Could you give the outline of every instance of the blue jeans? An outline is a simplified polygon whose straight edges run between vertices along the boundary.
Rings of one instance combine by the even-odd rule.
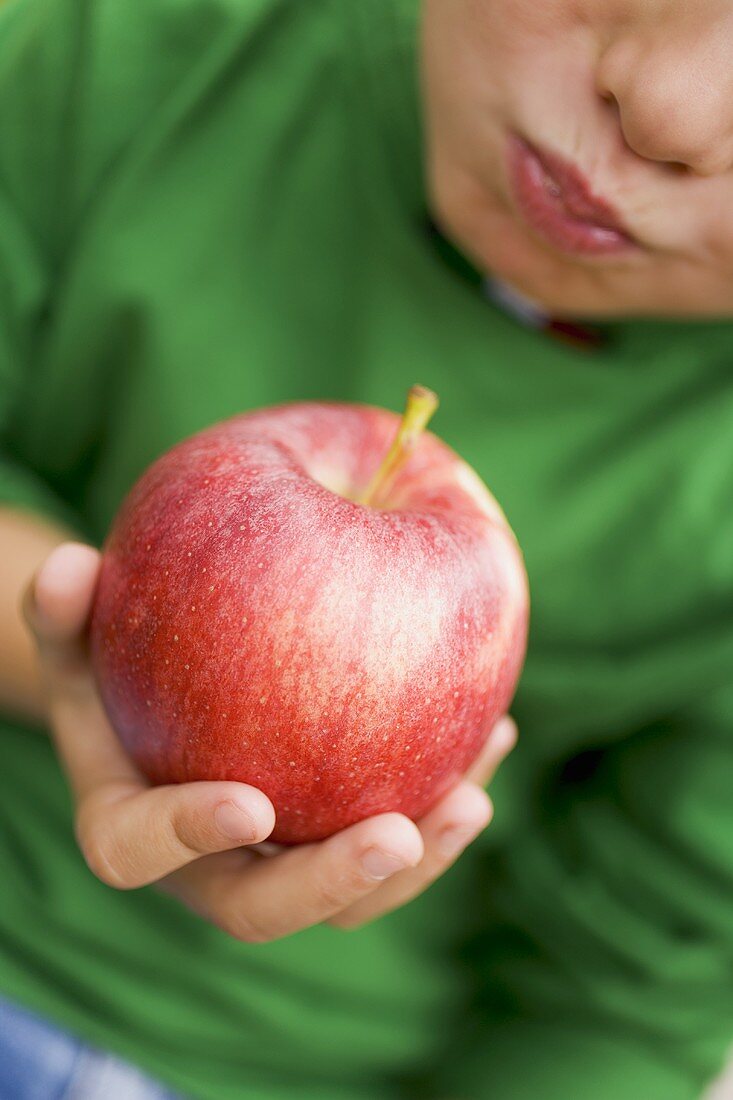
[[[0,1100],[175,1100],[174,1095],[132,1066],[111,1055],[93,1048],[34,1014],[0,998]]]

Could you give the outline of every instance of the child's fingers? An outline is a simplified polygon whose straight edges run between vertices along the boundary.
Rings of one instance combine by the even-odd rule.
[[[262,841],[271,833],[275,822],[274,808],[268,798],[256,788],[233,782],[199,782],[143,790],[118,783],[102,785],[83,798],[78,807],[76,828],[79,845],[92,871],[104,882],[119,889],[132,889],[158,880],[202,856]]]
[[[217,858],[193,863],[171,877],[168,886],[195,909],[236,938],[251,943],[269,942],[322,922],[377,889],[387,878],[419,863],[423,855],[423,843],[417,827],[401,814],[385,814],[357,824],[323,842],[290,849],[272,857],[255,859],[243,868],[241,860]]]
[[[439,804],[419,822],[425,849],[424,859],[415,869],[405,871],[383,885],[379,890],[335,916],[330,923],[341,928],[353,928],[372,920],[404,904],[422,892],[451,866],[464,850],[489,823],[493,812],[492,804],[484,790],[472,782],[463,781],[443,798]]]
[[[326,920],[338,927],[355,927],[407,902],[440,876],[489,823],[493,809],[489,798],[476,781],[463,780],[420,822],[419,845],[415,845],[417,828],[402,815],[389,814],[360,823],[322,843],[284,851],[268,859],[243,865],[241,859],[219,856],[188,865],[168,880],[169,887],[197,911],[237,938],[252,943],[277,939]],[[471,771],[482,783],[487,781],[516,742],[516,727],[508,718],[497,724],[481,757]],[[386,859],[389,875],[377,880],[361,866],[359,857],[376,848]],[[412,852],[402,849],[402,869],[396,857],[395,844],[400,833]],[[389,830],[375,835],[374,829]]]

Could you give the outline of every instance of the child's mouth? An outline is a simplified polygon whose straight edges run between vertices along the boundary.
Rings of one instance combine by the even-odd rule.
[[[539,150],[517,135],[511,134],[508,149],[509,175],[517,208],[528,225],[547,242],[563,252],[577,255],[598,256],[628,252],[637,244],[624,227],[619,216],[607,201],[593,194],[587,181],[577,168],[556,154]]]

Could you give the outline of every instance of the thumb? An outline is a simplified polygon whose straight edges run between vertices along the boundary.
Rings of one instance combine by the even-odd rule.
[[[55,548],[42,564],[25,592],[22,606],[25,619],[38,646],[47,671],[71,671],[80,664],[84,653],[84,637],[98,578],[101,555],[91,547],[80,543],[67,542]]]

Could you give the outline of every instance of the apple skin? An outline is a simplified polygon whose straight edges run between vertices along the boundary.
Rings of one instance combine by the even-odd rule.
[[[260,410],[216,425],[174,447],[151,466],[128,495],[107,538],[90,627],[90,651],[95,675],[109,719],[137,765],[154,784],[233,779],[259,787],[271,798],[278,816],[272,840],[287,844],[319,840],[372,814],[397,810],[417,820],[465,773],[512,699],[525,654],[528,614],[527,580],[519,548],[502,512],[473,470],[433,434],[424,432],[376,506],[354,503],[379,466],[399,426],[399,416],[376,407],[330,403],[301,403]]]

